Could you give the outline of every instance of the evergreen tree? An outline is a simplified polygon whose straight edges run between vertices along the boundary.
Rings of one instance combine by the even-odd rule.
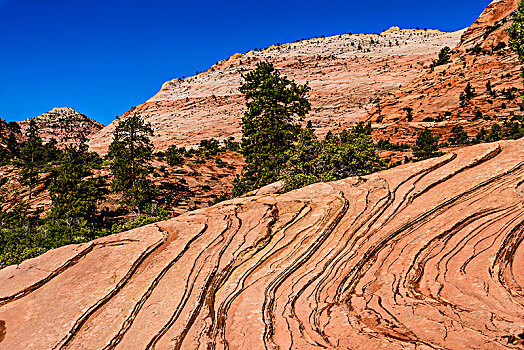
[[[281,174],[281,178],[284,182],[284,189],[287,191],[305,186],[320,181],[319,174],[320,170],[317,160],[322,150],[322,144],[317,138],[312,128],[301,129],[296,146],[292,150],[288,151],[288,160],[284,169]],[[328,134],[327,138],[332,138],[332,134]]]
[[[23,145],[20,151],[20,159],[22,163],[22,169],[20,173],[20,182],[24,185],[29,185],[29,199],[31,199],[34,187],[35,187],[39,179],[40,169],[44,160],[44,150],[35,121],[31,118],[29,125],[28,131],[26,135],[28,140]]]
[[[483,142],[485,142],[487,138],[488,133],[487,132],[484,128],[481,128],[475,137],[474,141],[478,143]]]
[[[439,143],[438,145],[439,136],[434,134],[426,127],[418,136],[416,143],[413,148],[413,155],[417,161],[423,160],[442,155],[443,153],[439,151]]]
[[[512,17],[513,21],[512,25],[506,29],[509,36],[509,44],[512,49],[517,55],[521,63],[524,63],[524,0],[519,1],[517,10],[512,13]],[[524,80],[524,65],[521,68],[521,75]],[[524,104],[524,96],[522,96],[523,102]]]
[[[201,140],[197,152],[200,156],[208,158],[211,156],[214,156],[226,150],[221,147],[220,148],[220,144],[218,140],[211,138],[213,139],[205,140]]]
[[[469,102],[472,98],[476,96],[476,94],[475,90],[472,86],[470,82],[468,82],[463,92],[462,91],[459,97],[461,107],[465,107]]]
[[[409,107],[406,107],[402,109],[406,112],[406,118],[408,122],[412,122],[413,120],[413,108]]]
[[[493,142],[498,141],[502,139],[502,128],[499,124],[495,123],[490,130],[488,135],[487,136],[487,141],[489,142]]]
[[[10,152],[5,148],[0,146],[0,164],[3,164],[1,165],[8,163],[11,158],[10,156]]]
[[[520,61],[524,61],[524,0],[519,1],[517,10],[512,13],[512,17],[513,21],[512,25],[506,29],[510,39],[509,44],[513,51],[517,54]]]
[[[362,122],[358,122],[351,130],[353,134],[371,135],[372,131],[371,123],[369,122],[366,124]]]
[[[451,49],[448,47],[444,47],[440,52],[437,60],[435,61],[431,64],[431,68],[433,68],[437,66],[446,64],[452,61],[450,60],[451,56]]]
[[[242,119],[242,152],[245,158],[246,164],[243,170],[242,177],[236,180],[234,193],[237,195],[273,182],[277,180],[284,165],[289,158],[288,151],[292,149],[300,130],[298,119],[302,118],[310,111],[311,107],[306,97],[310,89],[307,84],[299,85],[283,76],[268,62],[260,62],[254,71],[247,74],[240,88],[246,99],[247,110]]]
[[[491,83],[492,82],[488,80],[488,82],[486,84],[486,92],[490,95],[494,94],[493,93],[493,87]]]
[[[524,123],[519,121],[505,121],[503,125],[503,135],[504,139],[518,139],[524,137]]]
[[[92,167],[99,161],[98,155],[88,152],[88,147],[84,143],[77,147],[72,146],[66,149],[61,158],[61,163],[57,170],[56,174],[49,189],[52,202],[52,206],[50,215],[55,218],[70,218],[75,220],[82,219],[93,223],[97,208],[97,203],[102,200],[105,193],[104,189],[105,183],[101,177],[93,177]]]
[[[11,132],[6,140],[6,147],[10,154],[11,158],[18,158],[20,155],[20,146],[18,142],[17,141],[15,134]]]
[[[466,132],[464,130],[463,126],[453,126],[451,130],[451,135],[449,139],[449,143],[452,144],[459,145],[466,144],[468,141],[468,136]]]
[[[469,81],[465,88],[464,93],[465,96],[468,100],[474,97],[476,94],[475,90],[472,86],[470,82]]]
[[[42,221],[40,217],[41,211],[32,211],[27,203],[20,202],[8,211],[4,211],[0,210],[0,269],[13,264],[17,264],[26,259],[35,257],[45,252],[46,249],[42,247],[47,235],[42,235],[38,228]]]
[[[109,148],[108,158],[111,160],[111,168],[113,179],[111,187],[114,192],[122,193],[124,201],[129,208],[141,208],[152,199],[157,190],[154,185],[148,178],[151,168],[150,164],[153,156],[153,146],[149,138],[153,135],[151,124],[144,121],[140,114],[135,113],[124,120],[120,121],[116,127],[113,136],[113,140]]]
[[[384,117],[382,113],[382,109],[380,97],[376,99],[377,107],[377,113],[378,115],[376,121],[378,123],[382,123],[384,118]]]
[[[170,145],[165,153],[165,158],[167,162],[170,166],[181,165],[183,162],[183,154],[185,153],[185,149],[183,148],[179,148],[175,145]]]
[[[247,110],[242,118],[242,152],[246,161],[241,180],[235,183],[236,193],[243,192],[266,185],[277,180],[284,164],[288,159],[288,151],[293,148],[293,144],[301,130],[297,119],[302,118],[311,110],[311,106],[306,98],[309,89],[308,85],[298,85],[280,74],[270,62],[260,62],[254,71],[247,74],[240,89],[247,101]]]
[[[62,151],[57,147],[58,143],[55,138],[51,138],[44,146],[43,144],[43,156],[45,161],[50,162],[56,161],[59,160],[61,155]]]

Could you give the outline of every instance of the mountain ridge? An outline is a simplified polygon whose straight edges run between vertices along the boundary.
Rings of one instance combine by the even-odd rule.
[[[428,65],[442,47],[456,45],[462,32],[444,33],[434,30],[393,30],[379,34],[348,34],[310,39],[270,47],[261,51],[250,51],[245,54],[234,54],[228,59],[220,61],[205,72],[189,78],[171,80],[163,84],[159,92],[144,103],[128,111],[91,138],[89,142],[91,149],[103,153],[107,151],[107,141],[117,121],[132,113],[141,113],[155,128],[154,144],[161,150],[172,144],[191,146],[197,144],[200,140],[212,137],[223,139],[233,136],[240,139],[240,121],[244,106],[244,101],[238,90],[241,80],[241,74],[255,68],[257,61],[270,60],[284,74],[300,83],[309,82],[312,89],[310,99],[313,109],[308,117],[322,135],[336,128],[347,128],[364,116],[373,105],[372,100],[378,95],[397,88],[399,84],[406,84],[419,75],[420,68]]]
[[[521,65],[517,57],[507,45],[508,37],[505,30],[511,23],[510,15],[517,7],[517,0],[500,0],[490,4],[474,23],[463,33],[459,45],[452,47],[450,62],[426,71],[408,84],[384,96],[378,109],[377,105],[361,120],[374,122],[374,137],[379,139],[384,138],[392,139],[396,142],[413,143],[418,132],[427,127],[443,137],[448,136],[453,126],[462,126],[472,139],[482,128],[489,129],[495,123],[502,123],[523,112],[523,107],[518,98],[524,91],[520,73]],[[475,95],[464,105],[459,98],[469,82],[475,91]],[[406,109],[412,108],[413,122],[408,122]],[[488,81],[492,88],[491,92],[487,90]],[[376,123],[380,118],[382,123]]]

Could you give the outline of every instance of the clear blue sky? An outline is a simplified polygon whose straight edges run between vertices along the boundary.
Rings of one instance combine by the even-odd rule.
[[[156,93],[165,81],[205,70],[218,61],[235,53],[309,37],[347,33],[368,33],[379,32],[394,25],[404,28],[432,28],[449,31],[465,28],[475,20],[491,0],[390,1],[332,0],[265,0],[257,1],[151,0],[147,1],[127,0],[0,0],[0,117],[9,121],[34,117],[56,106],[70,106],[106,125],[134,105],[140,104]]]

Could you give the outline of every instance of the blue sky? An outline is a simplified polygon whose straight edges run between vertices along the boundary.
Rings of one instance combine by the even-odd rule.
[[[34,117],[55,107],[70,106],[104,124],[108,124],[117,116],[148,99],[159,90],[163,82],[179,77],[192,75],[235,53],[309,37],[347,33],[368,33],[379,32],[394,25],[404,28],[431,28],[449,31],[461,29],[470,25],[492,0],[393,1],[329,0],[204,1],[152,0],[147,1],[127,0],[0,0],[0,117],[9,121]]]

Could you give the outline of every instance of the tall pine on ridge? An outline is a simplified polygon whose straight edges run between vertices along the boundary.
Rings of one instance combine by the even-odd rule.
[[[153,155],[153,146],[150,138],[153,134],[153,130],[150,123],[146,123],[140,115],[136,113],[119,122],[113,134],[113,140],[109,148],[108,158],[111,160],[111,169],[113,176],[111,187],[114,192],[122,193],[124,202],[129,208],[136,209],[140,209],[151,200],[156,192],[155,186],[148,178],[151,168],[151,162]]]
[[[29,128],[26,136],[28,139],[23,145],[20,151],[20,159],[22,163],[22,169],[20,173],[20,182],[24,185],[29,185],[29,200],[32,200],[33,190],[39,180],[40,168],[42,166],[44,155],[43,145],[40,137],[38,131],[35,121],[31,119],[29,124]]]
[[[247,110],[242,118],[242,151],[246,162],[241,178],[235,180],[234,194],[238,195],[263,186],[278,180],[281,171],[288,158],[287,151],[292,148],[300,131],[299,119],[303,118],[312,108],[306,97],[310,89],[307,84],[299,85],[283,76],[274,67],[271,62],[260,62],[255,70],[244,76],[244,81],[240,88],[240,92],[245,95]]]
[[[82,144],[77,147],[70,146],[63,152],[60,166],[58,168],[49,190],[52,202],[51,215],[56,218],[63,218],[84,219],[88,222],[93,222],[96,214],[97,207],[97,203],[102,200],[105,193],[104,187],[105,183],[101,177],[92,177],[93,173],[92,168],[100,159],[97,154],[88,152],[88,148],[86,144]]]

